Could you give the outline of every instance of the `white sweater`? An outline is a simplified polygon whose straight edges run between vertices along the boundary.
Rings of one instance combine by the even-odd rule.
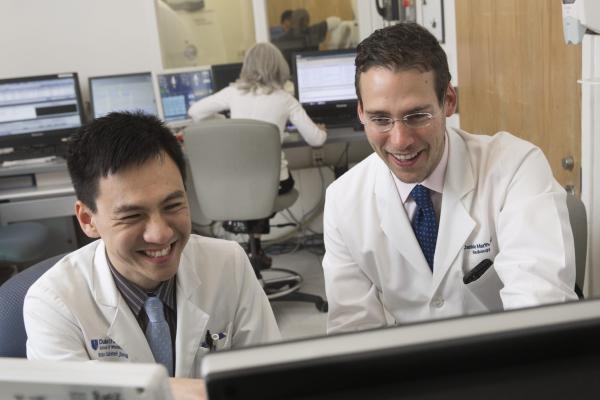
[[[195,121],[207,118],[216,113],[230,109],[231,118],[246,118],[269,122],[273,123],[279,127],[281,138],[283,142],[285,125],[288,119],[295,125],[299,133],[309,145],[319,147],[325,142],[327,134],[316,125],[308,116],[297,99],[285,91],[280,89],[267,94],[260,91],[256,93],[242,91],[232,85],[193,104],[188,111],[189,116]],[[282,151],[280,181],[289,178],[288,164]]]

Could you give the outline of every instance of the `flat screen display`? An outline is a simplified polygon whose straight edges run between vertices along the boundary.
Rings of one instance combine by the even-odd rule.
[[[195,102],[213,93],[213,85],[210,67],[199,67],[192,69],[165,71],[158,73],[156,77],[160,102],[161,116],[166,123],[189,120],[187,112],[191,105]]]
[[[83,116],[78,78],[76,73],[63,73],[59,74],[6,79],[0,80],[0,147],[17,147],[37,144],[58,143],[82,125]]]
[[[354,64],[356,53],[354,49],[340,50],[295,53],[292,57],[295,83],[295,95],[313,121],[319,123],[323,123],[329,127],[344,126],[354,126],[359,121],[356,114],[357,98],[354,84],[355,68]]]
[[[147,114],[158,116],[158,108],[154,88],[152,76],[151,72],[93,77],[89,77],[89,87],[92,113],[93,118],[101,117],[113,111],[141,111]]]

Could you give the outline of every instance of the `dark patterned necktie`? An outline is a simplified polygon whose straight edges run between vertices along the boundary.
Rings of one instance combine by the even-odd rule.
[[[435,211],[430,197],[430,193],[429,189],[421,185],[416,185],[411,192],[412,197],[415,201],[417,205],[417,210],[412,222],[412,226],[418,242],[430,268],[433,272],[433,266],[438,227]]]

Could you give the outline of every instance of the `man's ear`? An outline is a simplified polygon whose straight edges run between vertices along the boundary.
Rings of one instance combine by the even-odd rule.
[[[360,121],[363,122],[365,121],[364,116],[364,111],[362,107],[361,101],[358,101],[357,104],[357,114],[359,118]]]
[[[88,237],[93,238],[99,238],[100,236],[95,225],[94,220],[94,214],[84,203],[77,199],[75,206],[75,214],[82,230]]]
[[[457,94],[455,89],[450,82],[446,91],[445,103],[446,101],[445,113],[446,117],[449,117],[455,113],[457,106],[457,100],[458,102]]]

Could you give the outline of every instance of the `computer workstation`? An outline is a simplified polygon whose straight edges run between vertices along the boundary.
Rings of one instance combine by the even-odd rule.
[[[0,170],[0,224],[25,220],[42,219],[73,214],[74,193],[64,160],[60,158],[65,154],[67,138],[84,123],[84,116],[77,72],[4,79],[0,80],[0,147],[2,166]]]

